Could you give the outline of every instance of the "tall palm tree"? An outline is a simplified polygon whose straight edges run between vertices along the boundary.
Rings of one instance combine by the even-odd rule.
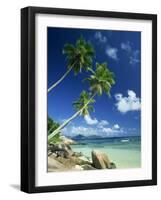
[[[114,73],[110,71],[108,67],[107,68],[107,63],[101,63],[103,64],[96,63],[96,70],[92,72],[92,73],[89,78],[84,79],[89,81],[90,88],[90,92],[91,90],[92,94],[96,94],[100,96],[101,96],[104,91],[109,97],[110,95],[111,86],[115,84],[114,75]]]
[[[50,87],[49,86],[48,92],[49,92],[59,84],[69,73],[73,68],[73,70],[75,75],[76,75],[84,69],[86,71],[91,70],[92,68],[92,59],[94,55],[94,49],[92,45],[88,42],[86,42],[84,38],[81,36],[76,42],[75,46],[71,44],[65,44],[63,51],[63,55],[64,53],[66,55],[67,63],[68,67],[67,70],[63,76],[55,83]]]
[[[96,69],[94,72],[92,69],[92,75],[89,76],[91,77],[84,79],[89,81],[91,95],[85,91],[82,92],[79,99],[73,103],[73,104],[77,111],[74,115],[67,120],[55,130],[48,136],[48,142],[55,135],[58,133],[75,118],[79,115],[84,115],[82,116],[89,115],[90,110],[91,111],[93,111],[93,106],[90,105],[95,102],[94,98],[96,95],[101,96],[104,91],[109,97],[110,95],[111,86],[115,84],[114,78],[114,74],[107,68],[107,63],[101,63],[103,64],[96,63]]]
[[[59,134],[61,130],[66,126],[75,118],[79,115],[86,116],[84,115],[89,115],[89,112],[94,111],[92,104],[96,101],[92,98],[94,98],[94,95],[90,96],[88,92],[84,91],[82,91],[78,100],[74,101],[73,105],[75,108],[77,112],[73,115],[61,125],[48,136],[48,140],[50,143],[50,141],[58,132]]]

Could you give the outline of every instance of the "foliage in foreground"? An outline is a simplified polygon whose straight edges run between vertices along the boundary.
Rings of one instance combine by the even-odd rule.
[[[50,117],[48,115],[48,122],[47,126],[48,130],[48,135],[49,135],[60,126],[60,124],[56,122]],[[61,142],[60,132],[54,136],[49,140],[48,139],[48,143],[57,143]]]

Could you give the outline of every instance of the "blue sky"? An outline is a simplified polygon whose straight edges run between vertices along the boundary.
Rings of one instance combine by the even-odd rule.
[[[65,43],[70,43],[75,44],[75,41],[82,35],[87,41],[91,42],[95,49],[96,55],[93,62],[94,66],[95,66],[96,61],[100,63],[107,62],[110,70],[114,72],[116,84],[111,88],[111,98],[110,98],[104,94],[100,97],[95,98],[96,102],[94,105],[95,111],[85,118],[81,117],[78,117],[63,130],[64,135],[73,136],[78,134],[87,135],[98,135],[106,137],[113,137],[135,135],[140,135],[141,96],[141,65],[140,61],[141,49],[141,32],[120,31],[104,30],[60,28],[48,27],[48,88],[62,76],[67,71],[67,62],[64,55],[62,54],[62,50]],[[57,87],[48,94],[48,115],[58,122],[61,123],[73,115],[75,111],[72,105],[73,101],[78,98],[82,90],[88,90],[88,83],[81,81],[89,75],[86,71],[76,76],[71,72]]]

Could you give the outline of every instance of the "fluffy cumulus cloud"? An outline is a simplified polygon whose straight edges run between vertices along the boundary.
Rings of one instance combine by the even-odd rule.
[[[109,134],[113,133],[113,129],[111,128],[104,128],[101,130],[105,133]]]
[[[108,36],[106,33],[106,37],[102,32],[98,31],[94,34],[94,38],[95,40],[99,45],[99,47],[100,45],[102,49],[103,48],[105,54],[109,57],[114,60],[118,60],[118,48],[113,47],[112,44],[109,43],[108,37],[110,37],[112,33],[113,32],[108,32]],[[107,42],[108,40],[108,44],[107,46]]]
[[[99,128],[103,128],[103,127],[108,125],[109,123],[109,122],[105,120],[101,120],[98,124],[97,128],[98,127]]]
[[[88,136],[95,135],[99,135],[99,132],[97,132],[97,129],[91,127],[77,126],[73,126],[67,129],[69,130],[65,132],[65,135],[73,137],[74,136],[79,135]]]
[[[115,124],[112,128],[108,127],[104,127],[102,130],[103,133],[107,136],[116,136],[120,134],[120,133],[124,133],[124,132],[123,128],[119,128],[121,127],[117,124]]]
[[[115,60],[118,60],[118,55],[117,55],[118,53],[118,49],[114,47],[108,46],[107,46],[106,50],[106,54],[111,58]]]
[[[109,125],[111,124],[106,120],[97,120],[96,118],[92,119],[89,115],[86,119],[87,124],[85,125],[75,126],[77,125],[71,124],[70,126],[66,126],[62,131],[63,135],[67,136],[68,137],[73,137],[79,135],[79,134],[87,137],[90,136],[106,137],[110,137],[117,136],[121,133],[122,134],[126,133],[125,132],[122,127],[120,127],[117,123]]]
[[[97,128],[103,128],[103,127],[108,125],[110,123],[106,120],[99,120],[95,118],[92,119],[90,115],[86,115],[84,118],[84,119],[88,126],[89,125],[97,125]]]
[[[87,124],[90,125],[94,125],[98,123],[98,120],[96,118],[92,119],[90,115],[86,115],[84,118]]]
[[[71,133],[77,133],[75,132],[79,133],[77,134],[87,132],[88,128],[81,126],[75,127],[77,126],[73,126],[71,129]]]
[[[132,48],[129,41],[128,41],[124,43],[121,43],[121,49],[122,49],[128,52],[129,54],[132,50]]]
[[[118,127],[117,128],[113,126],[111,127],[105,127],[99,128],[96,126],[97,127],[93,127],[75,126],[76,125],[68,127],[65,129],[63,129],[63,135],[70,137],[73,137],[78,135],[82,135],[87,137],[90,136],[107,137],[117,136],[121,133],[124,133],[124,130],[122,128]]]
[[[132,48],[132,44],[128,41],[126,42],[121,43],[121,49],[123,50],[128,54],[129,62],[131,65],[135,65],[135,64],[140,62],[140,58],[139,57],[140,51],[139,50],[135,50]]]
[[[121,128],[120,127],[118,124],[114,124],[113,128],[116,130]]]
[[[141,109],[141,101],[139,97],[136,97],[136,93],[134,91],[130,90],[127,91],[128,95],[129,96],[125,97],[120,93],[115,95],[115,96],[117,103],[115,104],[117,108],[117,110],[121,112],[121,113],[125,113],[129,111],[137,111]]]
[[[99,31],[98,30],[95,34],[95,39],[99,41],[101,43],[106,43],[107,39],[106,36],[105,36]]]

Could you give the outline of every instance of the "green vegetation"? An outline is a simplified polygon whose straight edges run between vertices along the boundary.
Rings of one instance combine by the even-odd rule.
[[[53,144],[60,143],[62,141],[61,136],[61,135],[62,134],[58,133],[56,134],[50,139],[48,139],[48,143],[55,143]]]
[[[100,96],[101,96],[104,91],[109,97],[110,95],[111,86],[115,84],[114,78],[114,74],[108,69],[107,64],[108,63],[101,63],[103,64],[96,63],[96,70],[92,72],[92,76],[91,74],[90,77],[84,80],[88,80],[90,87],[90,92],[91,90],[92,94],[96,94]]]
[[[73,105],[76,110],[76,111],[80,111],[80,115],[86,116],[84,115],[89,115],[89,112],[93,112],[94,111],[94,107],[90,104],[92,104],[96,101],[94,99],[90,97],[89,93],[85,91],[82,91],[78,100],[73,102]]]
[[[47,123],[48,135],[49,135],[60,126],[60,124],[56,122],[50,117],[48,115],[48,125]],[[60,132],[54,136],[49,140],[48,141],[48,142],[53,143],[57,143],[61,141]]]
[[[48,122],[47,126],[48,132],[48,136],[50,134],[60,126],[60,124],[56,122],[50,117],[48,115],[48,119],[47,123]]]

